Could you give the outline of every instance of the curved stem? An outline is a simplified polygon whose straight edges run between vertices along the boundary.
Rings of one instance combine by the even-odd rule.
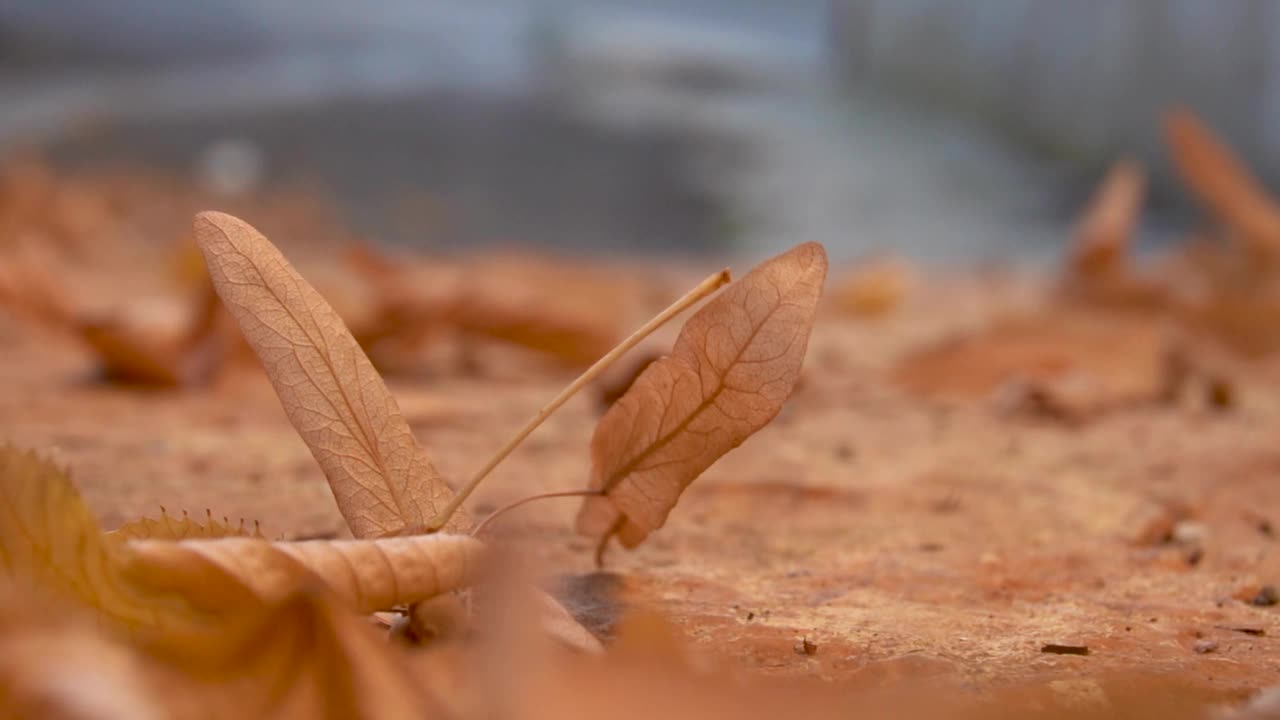
[[[456,511],[485,478],[526,438],[556,410],[564,404],[583,387],[592,381],[624,354],[670,320],[694,304],[711,294],[731,280],[728,268],[705,278],[699,285],[649,321],[620,344],[611,350],[563,390],[545,406],[474,475],[439,513],[424,528],[426,532],[434,532],[445,526]]]
[[[547,493],[530,496],[514,502],[496,510],[490,514],[472,530],[471,536],[476,537],[494,520],[499,516],[533,501],[553,498],[603,496],[603,490],[578,490],[576,491],[568,491]]]

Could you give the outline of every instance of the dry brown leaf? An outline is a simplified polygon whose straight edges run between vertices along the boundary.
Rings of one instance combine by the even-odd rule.
[[[421,717],[430,706],[387,646],[364,622],[333,602],[335,592],[362,610],[415,601],[431,594],[431,588],[465,581],[482,545],[470,537],[439,535],[374,541],[275,543],[249,538],[197,541],[106,541],[65,473],[29,452],[0,447],[0,559],[5,577],[19,592],[90,611],[156,661],[147,672],[160,674],[154,682],[130,685],[137,669],[128,665],[128,656],[107,640],[77,638],[77,657],[102,646],[97,659],[125,665],[120,673],[93,676],[121,681],[120,688],[99,687],[105,698],[147,708],[141,687],[158,692],[162,717]],[[51,708],[65,708],[84,698],[55,685],[27,683],[27,701],[52,701]],[[19,635],[3,631],[5,658]],[[35,647],[56,650],[46,635],[32,638]],[[12,678],[11,669],[0,661],[0,680]],[[0,630],[7,616],[0,612]]]
[[[884,316],[900,305],[912,285],[912,270],[904,261],[896,259],[884,259],[869,263],[858,268],[843,279],[834,293],[835,305],[850,316],[871,318]]]
[[[164,710],[154,696],[141,658],[65,608],[50,603],[47,598],[32,598],[28,589],[0,588],[0,718],[46,718],[52,720],[91,720],[125,718],[144,720],[175,717],[173,712]]]
[[[590,485],[605,495],[586,499],[577,519],[578,532],[605,540],[616,532],[626,547],[633,547],[663,524],[685,487],[723,455],[773,419],[797,383],[827,268],[826,253],[818,243],[805,243],[758,266],[707,303],[683,327],[671,355],[652,363],[601,420],[592,439],[593,468]]]
[[[148,540],[128,541],[122,561],[124,578],[149,592],[181,594],[210,611],[239,603],[246,590],[264,603],[278,603],[313,576],[358,612],[369,613],[425,600],[469,585],[477,573],[484,545],[465,535],[438,534],[370,540],[324,540],[274,542],[253,538],[178,541]]]
[[[88,347],[98,361],[100,377],[107,382],[157,388],[165,388],[206,383],[213,378],[222,364],[227,344],[215,335],[217,314],[221,312],[211,288],[196,299],[194,317],[179,339],[163,333],[149,333],[115,319],[85,316],[72,302],[58,273],[55,258],[25,246],[0,260],[0,305],[8,306],[16,313],[52,329],[73,335]]]
[[[0,555],[6,574],[18,583],[93,610],[117,627],[176,644],[198,637],[206,645],[217,628],[217,619],[232,609],[253,611],[284,600],[304,585],[320,585],[365,613],[415,602],[470,584],[484,546],[469,536],[442,534],[378,540],[271,542],[257,538],[227,538],[215,540],[111,540],[103,535],[66,474],[32,453],[0,448],[0,518]]]
[[[333,603],[323,589],[303,587],[276,604],[221,619],[215,646],[205,647],[199,657],[176,656],[158,648],[133,646],[82,621],[77,609],[8,589],[0,594],[0,717],[34,717],[73,720],[173,718],[418,718],[436,715],[438,708],[408,673],[403,658],[361,620]]]
[[[252,615],[227,629],[221,656],[215,662],[188,671],[191,678],[201,683],[192,689],[206,702],[205,716],[267,718],[373,718],[377,720],[403,720],[440,716],[440,709],[409,673],[401,655],[361,619],[331,602],[322,588],[304,588],[289,594],[264,612]]]
[[[91,608],[116,628],[172,637],[175,642],[182,642],[185,635],[204,636],[216,616],[197,609],[180,596],[157,595],[141,591],[123,578],[118,543],[107,541],[65,472],[33,453],[0,446],[0,557],[5,575],[20,586],[32,588],[75,605]]]
[[[1076,228],[1071,262],[1073,273],[1086,278],[1102,278],[1125,272],[1131,242],[1137,230],[1146,188],[1145,175],[1141,166],[1134,160],[1122,159],[1113,166],[1091,200]]]
[[[1266,190],[1235,153],[1189,110],[1178,109],[1168,113],[1165,119],[1166,138],[1171,148],[1175,166],[1183,180],[1226,225],[1239,235],[1249,249],[1269,256],[1280,252],[1280,209]]]
[[[588,366],[612,349],[622,337],[622,322],[626,319],[629,308],[625,291],[627,279],[610,277],[596,268],[555,264],[529,257],[499,257],[472,266],[451,305],[448,317],[461,332],[514,344],[550,356],[570,366]]]
[[[46,248],[23,242],[0,255],[0,304],[21,318],[55,329],[63,329],[72,323],[75,315],[74,305],[63,283],[58,282],[58,258]]]
[[[1044,314],[1001,319],[977,334],[951,339],[908,355],[894,368],[893,379],[913,392],[942,399],[971,401],[993,398],[998,391],[1009,389],[1030,391],[1029,400],[1047,402],[1074,415],[1127,403],[1156,400],[1165,388],[1165,371],[1168,343],[1161,323],[1145,318],[1056,311]]]
[[[371,308],[360,316],[347,319],[353,335],[378,369],[384,372],[393,372],[420,369],[423,359],[420,352],[444,329],[444,316],[449,311],[448,304],[433,294],[439,293],[437,278],[418,278],[369,243],[351,245],[344,255],[345,264],[365,282],[374,296]],[[430,293],[423,290],[424,285],[433,289]]]
[[[497,256],[475,261],[447,276],[436,272],[424,278],[424,269],[398,263],[368,244],[350,247],[345,257],[348,266],[374,289],[378,295],[377,310],[356,336],[365,349],[378,349],[379,358],[406,354],[405,350],[419,347],[439,331],[451,331],[466,338],[494,340],[531,350],[570,366],[587,366],[612,348],[620,338],[621,321],[630,310],[627,280],[604,276],[597,268],[560,266],[537,258]]]
[[[247,527],[243,518],[234,526],[224,517],[220,522],[213,517],[211,511],[206,510],[206,518],[204,522],[194,521],[185,510],[180,518],[170,517],[162,507],[160,519],[144,518],[126,523],[115,530],[106,533],[107,537],[122,540],[166,540],[211,539],[230,537],[262,537],[258,522],[254,522],[252,527]]]
[[[223,213],[205,212],[195,218],[196,235],[218,293],[260,358],[290,420],[323,469],[344,518],[357,538],[389,534],[420,527],[432,519],[452,494],[416,440],[383,381],[339,317],[312,286],[297,273],[276,247],[247,223]],[[449,527],[466,524],[461,515],[456,515]]]
[[[158,387],[176,387],[183,383],[182,357],[174,349],[139,334],[136,330],[116,324],[103,322],[76,322],[76,328],[81,338],[98,357],[102,379],[119,384]]]

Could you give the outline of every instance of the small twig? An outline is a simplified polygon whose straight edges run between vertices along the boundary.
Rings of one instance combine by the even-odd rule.
[[[667,322],[730,281],[730,270],[726,269],[705,278],[699,285],[649,321],[629,337],[605,355],[563,390],[545,406],[474,475],[459,491],[455,496],[423,529],[427,532],[434,532],[445,526],[456,511],[485,478],[526,438],[552,414],[582,388],[593,380],[624,354]]]
[[[529,496],[500,508],[491,513],[471,531],[471,536],[476,537],[497,517],[533,501],[537,500],[566,497],[580,497],[603,496],[604,491],[596,489],[581,490],[547,493]]]

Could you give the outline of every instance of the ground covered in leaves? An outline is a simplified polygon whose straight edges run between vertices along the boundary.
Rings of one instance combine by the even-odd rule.
[[[666,524],[635,551],[611,546],[596,569],[593,541],[573,533],[578,499],[547,499],[496,520],[492,532],[537,561],[564,607],[608,646],[621,620],[634,610],[658,614],[673,626],[702,664],[738,673],[813,678],[863,690],[929,681],[975,696],[999,688],[1044,687],[1067,708],[1106,705],[1114,678],[1146,676],[1228,703],[1280,682],[1280,558],[1276,546],[1280,511],[1280,369],[1265,318],[1280,317],[1280,305],[1264,299],[1237,309],[1210,263],[1210,299],[1178,299],[1178,271],[1135,280],[1111,231],[1131,220],[1135,180],[1113,177],[1108,192],[1123,197],[1082,224],[1075,264],[1059,275],[996,271],[933,272],[892,262],[831,271],[798,388],[776,420],[711,467],[687,490]],[[320,470],[255,360],[228,352],[217,370],[175,387],[140,389],[100,379],[105,354],[41,310],[11,276],[29,311],[0,315],[0,437],[65,464],[104,529],[147,515],[242,518],[269,538],[330,538],[350,535]],[[716,267],[410,257],[397,260],[473,293],[434,317],[445,330],[375,358],[414,433],[445,478],[466,478],[594,356],[592,320],[572,315],[583,306],[606,308],[621,336]],[[111,244],[64,243],[65,264],[22,260],[52,277],[60,303],[110,306],[152,327],[180,327],[200,286],[180,270],[184,229],[165,245],[114,236]],[[646,345],[559,411],[505,462],[469,501],[475,516],[528,495],[587,487],[592,430],[636,363],[669,348],[673,333]],[[355,318],[391,314],[382,258],[353,257],[347,239],[282,238],[315,222],[291,217],[277,238],[289,257],[332,300],[360,336]],[[1266,235],[1272,228],[1233,224],[1229,211],[1221,244]],[[455,319],[488,302],[498,320]],[[514,306],[542,316],[511,320]]]

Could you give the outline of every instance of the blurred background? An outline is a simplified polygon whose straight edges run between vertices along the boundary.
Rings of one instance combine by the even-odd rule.
[[[1080,0],[1076,2],[904,0],[305,0],[6,0],[0,7],[0,142],[8,149],[40,147],[56,165],[70,168],[118,165],[180,172],[229,195],[280,182],[306,182],[329,192],[355,227],[386,240],[450,249],[515,244],[600,253],[757,253],[812,239],[825,242],[837,260],[886,251],[935,262],[1048,259],[1060,253],[1076,213],[1109,164],[1123,153],[1139,156],[1155,172],[1145,242],[1177,241],[1164,230],[1194,212],[1170,171],[1160,137],[1160,113],[1173,104],[1189,105],[1225,136],[1266,179],[1280,178],[1280,6],[1264,0]]]

